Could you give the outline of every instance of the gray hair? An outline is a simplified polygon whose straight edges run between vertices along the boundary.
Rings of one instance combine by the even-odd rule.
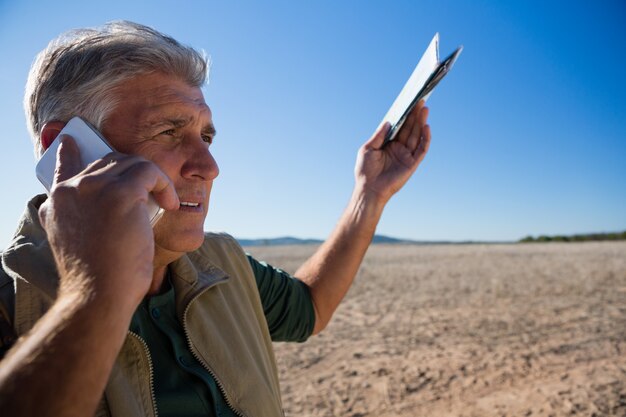
[[[63,33],[38,54],[31,68],[25,90],[24,105],[29,132],[34,143],[36,157],[43,153],[40,135],[41,128],[48,121],[67,121],[74,116],[80,116],[99,129],[120,100],[116,95],[114,88],[132,77],[149,73],[160,72],[177,77],[194,87],[201,87],[207,82],[208,60],[205,54],[183,45],[172,38],[144,25],[126,21],[115,21],[97,28],[79,29]]]

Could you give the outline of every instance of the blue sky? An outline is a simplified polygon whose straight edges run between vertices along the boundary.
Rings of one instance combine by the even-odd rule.
[[[212,150],[222,170],[214,186],[206,230],[226,231],[238,237],[269,237],[286,235],[323,238],[330,232],[350,196],[356,151],[377,126],[412,71],[435,32],[440,32],[442,56],[462,43],[465,48],[454,69],[429,98],[433,139],[429,155],[414,177],[387,207],[377,233],[420,240],[515,240],[527,235],[626,230],[626,4],[622,1],[472,1],[220,2],[208,1],[148,2],[110,1],[104,2],[0,1],[1,109],[4,118],[1,184],[6,196],[0,210],[0,245],[8,243],[28,197],[43,190],[34,175],[35,162],[21,107],[24,81],[33,58],[54,36],[70,28],[98,25],[108,20],[127,19],[151,25],[187,44],[206,51],[212,58],[211,82],[204,91],[219,132]]]

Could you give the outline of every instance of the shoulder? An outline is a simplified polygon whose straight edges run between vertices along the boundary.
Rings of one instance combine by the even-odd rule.
[[[248,259],[244,250],[235,238],[228,234],[224,233],[214,233],[206,232],[204,241],[200,248],[192,253],[188,254],[191,260],[198,266],[207,266],[211,265],[220,269],[232,276],[242,276],[254,279],[252,270]]]
[[[209,256],[219,254],[223,255],[227,254],[231,256],[233,255],[237,256],[238,255],[245,256],[245,253],[242,247],[234,237],[226,233],[209,232],[205,232],[204,241],[202,245],[197,251],[199,254]]]
[[[17,338],[13,325],[14,317],[14,308],[15,298],[13,279],[5,272],[0,263],[0,360],[12,346]]]

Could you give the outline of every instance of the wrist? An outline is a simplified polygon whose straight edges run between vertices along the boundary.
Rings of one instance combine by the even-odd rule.
[[[386,201],[378,195],[362,187],[355,187],[345,214],[345,224],[352,232],[361,237],[369,243],[373,236],[384,209]]]
[[[89,278],[85,272],[73,276],[74,280],[65,280],[61,279],[61,283],[55,304],[62,308],[74,311],[87,310],[102,317],[108,317],[114,320],[124,321],[127,317],[130,321],[130,318],[141,301],[141,297],[133,296],[130,291],[122,292],[115,291],[114,288],[110,288],[94,279]]]
[[[119,268],[123,271],[100,266],[92,262],[87,262],[73,257],[54,253],[60,280],[57,300],[71,300],[75,305],[88,306],[118,317],[126,315],[132,315],[147,292],[147,287],[151,280],[140,277],[147,274],[142,271],[132,271],[128,268]]]
[[[104,318],[114,327],[126,322],[130,323],[130,320],[136,309],[138,304],[124,302],[118,297],[105,296],[93,290],[80,291],[73,290],[60,292],[54,303],[55,309],[63,315],[68,316],[76,314]]]
[[[351,205],[358,207],[364,216],[375,218],[377,220],[379,219],[389,199],[385,196],[363,185],[359,185],[357,184],[354,189],[351,198]]]

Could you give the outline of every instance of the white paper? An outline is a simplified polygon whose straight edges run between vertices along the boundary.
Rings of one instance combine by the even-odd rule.
[[[388,122],[394,127],[402,117],[404,113],[436,68],[439,63],[439,35],[437,32],[433,38],[426,51],[423,55],[410,77],[385,116],[382,122]],[[423,98],[426,100],[430,94]]]

